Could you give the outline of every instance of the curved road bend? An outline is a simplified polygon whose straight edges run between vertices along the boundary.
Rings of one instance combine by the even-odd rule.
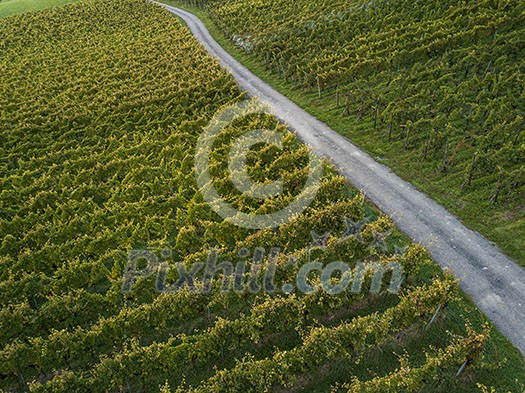
[[[467,228],[454,216],[444,208],[359,149],[348,140],[305,111],[253,74],[230,55],[214,40],[203,23],[195,15],[177,8],[158,3],[183,20],[211,55],[219,59],[222,65],[231,72],[241,87],[270,107],[274,114],[294,130],[302,141],[311,146],[316,153],[329,159],[352,184],[365,192],[366,196],[385,213],[391,216],[397,227],[413,239],[427,247],[436,261],[444,268],[451,268],[461,281],[461,288],[493,322],[502,333],[525,355],[525,270],[499,251],[495,246],[479,234]]]

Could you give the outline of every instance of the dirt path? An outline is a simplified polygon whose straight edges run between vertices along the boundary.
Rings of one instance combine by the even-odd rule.
[[[200,19],[190,13],[171,6],[165,6],[169,11],[183,19],[193,33],[212,55],[220,59],[222,65],[229,69],[241,87],[270,106],[274,114],[295,130],[299,138],[321,156],[327,157],[354,186],[364,191],[367,197],[385,213],[391,216],[399,229],[429,249],[434,259],[444,268],[450,268],[461,280],[461,287],[509,340],[525,355],[525,270],[499,251],[495,246],[479,234],[465,227],[458,219],[437,203],[394,174],[391,170],[375,161],[345,138],[312,116],[253,74],[230,55],[214,40]]]

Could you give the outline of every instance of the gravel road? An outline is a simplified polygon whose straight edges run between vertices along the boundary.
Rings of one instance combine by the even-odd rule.
[[[165,6],[170,12],[183,19],[196,37],[214,57],[218,58],[223,66],[231,72],[241,87],[270,106],[273,113],[297,133],[298,137],[318,154],[329,159],[354,186],[362,190],[368,198],[393,219],[397,227],[417,242],[427,247],[435,260],[444,268],[450,268],[461,281],[461,287],[509,340],[525,355],[525,270],[499,251],[497,247],[476,232],[467,228],[453,215],[444,208],[375,160],[325,124],[312,116],[253,74],[230,55],[214,40],[202,22],[193,14],[171,6]]]

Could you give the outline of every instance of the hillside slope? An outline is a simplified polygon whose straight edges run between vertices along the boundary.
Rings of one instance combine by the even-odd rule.
[[[525,5],[519,1],[426,1],[384,0],[270,1],[212,0],[199,2],[185,1],[179,3],[206,5],[207,13],[225,36],[272,73],[277,80],[284,82],[284,94],[299,96],[299,104],[373,155],[458,215],[464,222],[497,243],[520,263],[525,264],[524,244],[525,234],[525,139],[525,92]]]
[[[59,6],[67,4],[78,1],[79,0],[0,0],[0,18],[12,15],[19,14],[32,11],[37,11],[55,6]]]
[[[388,218],[379,214],[327,163],[315,200],[300,214],[277,228],[249,229],[224,221],[203,198],[194,170],[199,138],[217,112],[246,98],[230,75],[208,56],[185,26],[159,7],[142,0],[98,0],[0,20],[0,141],[0,205],[0,389],[7,391],[58,392],[252,391],[329,389],[339,383],[348,391],[376,391],[386,384],[400,390],[469,392],[482,383],[504,391],[524,389],[525,361],[457,289],[457,282],[438,268],[421,246],[408,244]],[[217,138],[209,158],[213,186],[238,210],[251,214],[276,212],[296,198],[306,183],[309,150],[273,117],[260,112],[230,121]],[[281,149],[265,145],[251,151],[246,158],[249,173],[261,182],[283,178],[281,195],[263,200],[241,193],[230,180],[228,154],[237,139],[253,129],[267,129],[282,137]],[[312,263],[325,269],[338,261],[346,263],[348,273],[326,280],[314,271],[304,283],[320,289],[312,293],[287,293],[304,265]],[[402,268],[401,290],[377,280],[364,268],[394,264]],[[193,283],[186,275],[212,256],[215,250],[224,272],[210,281],[197,274]],[[357,278],[335,297],[325,290],[350,277]],[[234,278],[227,272],[235,264]],[[176,287],[182,276],[186,286]],[[264,267],[264,278],[255,274]]]

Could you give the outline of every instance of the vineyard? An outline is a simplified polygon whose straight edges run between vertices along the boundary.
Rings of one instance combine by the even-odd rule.
[[[303,213],[277,228],[250,230],[223,221],[202,198],[194,173],[195,151],[201,132],[219,110],[246,98],[231,76],[209,57],[183,24],[160,7],[143,0],[87,0],[72,5],[0,19],[0,185],[0,390],[8,392],[257,392],[274,391],[423,392],[522,391],[525,387],[524,359],[459,291],[456,279],[441,271],[421,246],[408,243],[389,218],[382,215],[326,163],[316,198]],[[306,183],[309,150],[273,116],[258,113],[234,120],[217,136],[209,162],[215,188],[238,210],[251,214],[271,213],[291,203]],[[176,265],[189,269],[206,260],[214,249],[221,264],[231,262],[244,267],[222,292],[228,273],[212,278],[208,290],[192,291],[190,285],[179,290],[159,292],[159,276],[144,274],[127,287],[123,283],[130,254],[137,250],[157,255],[166,267],[164,286],[178,281]],[[260,181],[283,178],[283,192],[277,197],[263,200],[240,193],[228,176],[228,153],[237,137],[255,129],[269,129],[283,136],[282,150],[265,144],[247,154],[248,171]],[[336,296],[321,290],[319,273],[309,274],[308,283],[319,290],[307,294],[283,290],[309,261],[324,267],[335,261],[347,262],[352,276],[363,275],[362,287],[349,287]],[[388,286],[392,273],[386,272],[384,283],[377,283],[370,266],[386,266],[393,261],[401,265],[403,276],[399,292]],[[245,273],[275,265],[272,283]],[[195,286],[201,288],[206,284],[196,276]]]
[[[216,0],[200,1],[186,0],[173,3],[203,6],[219,30],[241,51],[269,70],[278,85],[284,84],[286,93],[344,135],[360,145],[453,211],[468,224],[498,243],[504,250],[524,264],[523,239],[525,235],[525,219],[523,202],[525,195],[525,91],[525,7],[522,1],[440,1],[363,1],[264,1]]]

